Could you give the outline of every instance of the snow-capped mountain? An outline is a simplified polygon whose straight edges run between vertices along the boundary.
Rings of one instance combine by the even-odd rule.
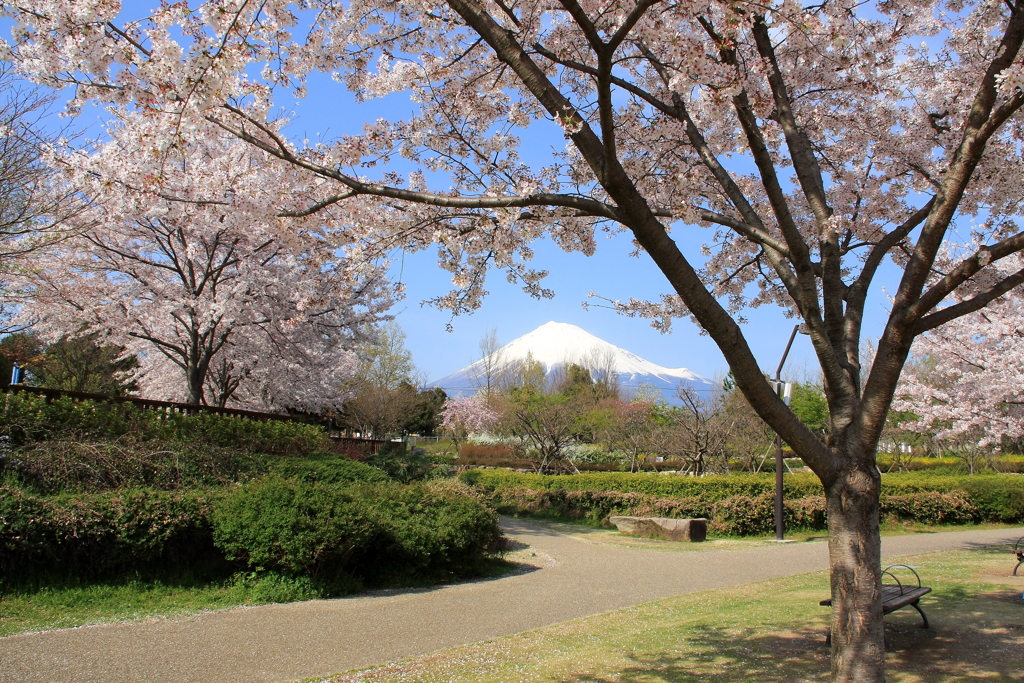
[[[529,356],[543,365],[547,375],[573,362],[589,368],[611,368],[618,376],[619,386],[626,390],[635,389],[641,384],[648,384],[661,391],[664,399],[670,402],[676,402],[673,395],[681,381],[699,389],[711,389],[711,382],[686,368],[667,368],[649,361],[599,338],[574,325],[555,322],[549,322],[510,342],[493,354],[493,359],[499,370],[521,363]],[[485,373],[485,360],[479,361],[432,384],[442,388],[450,395],[461,393],[470,394],[477,390]]]

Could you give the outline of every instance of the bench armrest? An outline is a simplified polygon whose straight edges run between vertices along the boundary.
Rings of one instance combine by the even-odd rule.
[[[891,565],[883,569],[881,573],[884,575],[888,575],[894,579],[899,587],[901,594],[904,592],[904,587],[902,583],[898,578],[891,570],[899,568],[909,570],[915,577],[917,581],[917,588],[921,588],[921,580],[919,575],[914,568],[907,565],[899,564]]]

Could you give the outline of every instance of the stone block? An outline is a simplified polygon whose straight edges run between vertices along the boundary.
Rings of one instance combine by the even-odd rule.
[[[706,539],[707,529],[707,520],[703,518],[689,519],[657,518],[624,516],[613,516],[608,519],[622,534],[663,538],[667,540],[676,541],[702,542]]]

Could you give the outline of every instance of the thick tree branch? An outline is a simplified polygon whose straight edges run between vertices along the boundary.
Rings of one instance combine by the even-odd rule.
[[[924,293],[907,314],[907,319],[916,325],[922,317],[932,310],[961,285],[991,263],[1007,256],[1024,250],[1024,231],[992,245],[983,247],[970,257],[965,259]]]
[[[995,285],[981,292],[970,298],[941,309],[918,320],[913,329],[915,334],[921,334],[964,315],[980,310],[996,299],[1024,283],[1024,269],[1022,269],[1005,278]]]

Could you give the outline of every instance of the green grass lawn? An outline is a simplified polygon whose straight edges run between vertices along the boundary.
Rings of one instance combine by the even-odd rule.
[[[680,596],[497,639],[437,652],[425,657],[313,680],[333,683],[470,682],[670,683],[697,681],[812,681],[828,679],[829,651],[824,643],[829,611],[816,603],[828,594],[827,572],[817,572],[779,580]],[[934,591],[921,602],[932,623],[932,629],[919,629],[920,617],[910,608],[886,616],[888,680],[903,683],[935,683],[960,680],[1017,681],[1024,679],[1024,577],[1009,576],[1015,561],[1006,547],[907,556],[899,560],[916,567]]]
[[[243,573],[217,578],[179,573],[160,577],[140,577],[101,582],[42,580],[33,585],[6,587],[0,582],[0,637],[21,633],[158,618],[173,618],[201,612],[247,606],[308,600],[320,597],[320,593],[310,580],[271,573],[259,574]],[[520,569],[518,565],[493,557],[484,565],[482,578],[495,578]],[[436,581],[427,583],[410,580],[380,587],[397,588],[436,585]]]
[[[48,581],[34,587],[24,586],[0,590],[0,636],[29,632],[161,617],[166,618],[231,607],[310,599],[316,597],[316,591],[308,581],[272,575],[257,578],[247,574],[238,574],[230,578],[212,581],[208,579],[186,575],[138,578],[96,583]]]

